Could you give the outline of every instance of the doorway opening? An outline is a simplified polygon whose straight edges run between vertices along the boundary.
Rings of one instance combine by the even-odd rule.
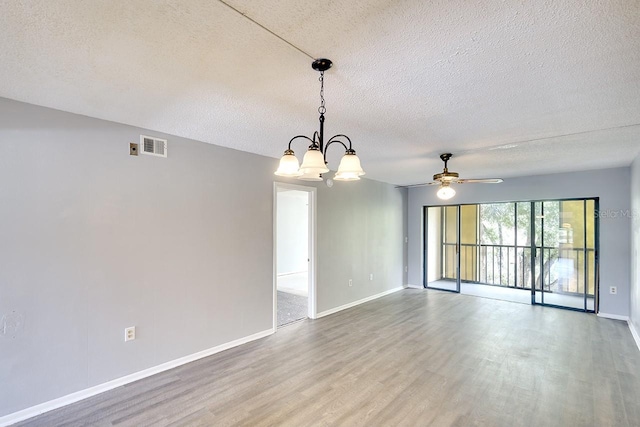
[[[596,217],[598,198],[517,202],[508,202],[424,207],[424,287],[530,304],[538,304],[589,312],[597,312],[598,282],[598,222]]]
[[[276,183],[275,192],[275,225],[274,229],[275,247],[275,260],[274,325],[278,328],[309,317],[314,317],[314,274],[312,250],[313,246],[313,214],[315,189],[307,187]]]

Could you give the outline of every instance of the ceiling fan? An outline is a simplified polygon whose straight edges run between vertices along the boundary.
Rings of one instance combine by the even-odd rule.
[[[434,175],[432,182],[410,185],[405,187],[415,187],[429,185],[441,185],[436,195],[442,199],[447,200],[451,198],[456,194],[455,190],[451,187],[451,184],[482,183],[494,184],[503,182],[503,179],[499,178],[471,179],[467,179],[459,178],[459,174],[448,170],[447,164],[453,155],[450,153],[444,153],[439,156],[444,163],[444,168],[443,172]]]

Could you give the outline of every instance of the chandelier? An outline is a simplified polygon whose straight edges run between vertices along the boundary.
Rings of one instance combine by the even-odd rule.
[[[346,135],[340,134],[333,136],[325,142],[324,137],[324,115],[326,111],[324,96],[324,72],[332,66],[332,60],[321,58],[313,61],[312,68],[320,73],[320,105],[318,109],[319,117],[319,131],[315,131],[312,138],[302,135],[297,135],[290,140],[287,149],[281,159],[275,175],[287,177],[295,177],[300,180],[313,181],[322,181],[322,174],[329,172],[326,159],[326,154],[329,147],[334,144],[340,144],[345,149],[345,153],[340,162],[336,173],[333,179],[339,181],[350,181],[359,180],[361,175],[365,175],[355,150],[353,150],[351,140]],[[297,139],[305,139],[311,143],[300,164],[291,147],[292,142]]]

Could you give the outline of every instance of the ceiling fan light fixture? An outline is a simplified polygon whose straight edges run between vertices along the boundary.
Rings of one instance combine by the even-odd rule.
[[[456,192],[453,188],[448,185],[442,184],[437,192],[437,197],[443,200],[448,200],[455,196]]]
[[[440,159],[444,162],[444,168],[442,172],[433,175],[433,182],[409,185],[410,186],[402,186],[406,188],[427,185],[440,185],[440,189],[437,193],[438,197],[445,200],[449,199],[455,195],[455,190],[449,186],[453,184],[471,184],[475,183],[496,184],[504,181],[500,178],[476,178],[466,179],[460,178],[458,173],[449,171],[447,165],[452,156],[452,153],[444,153],[440,155]]]
[[[280,160],[279,166],[277,170],[274,174],[278,176],[291,177],[298,177],[302,175],[300,168],[299,162],[297,158],[292,150],[286,150],[284,154]]]
[[[459,178],[458,174],[454,172],[445,172],[447,173],[443,173],[435,174],[433,177],[433,181],[450,183],[456,182],[460,179]]]

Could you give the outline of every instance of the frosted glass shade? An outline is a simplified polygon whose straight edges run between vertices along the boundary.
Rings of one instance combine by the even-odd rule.
[[[456,193],[456,191],[448,185],[442,185],[438,191],[437,192],[437,197],[443,200],[447,200],[452,198]]]
[[[360,180],[360,176],[356,173],[354,172],[337,172],[334,176],[334,180],[343,181],[351,181]]]
[[[303,174],[301,173],[298,160],[293,151],[287,150],[281,159],[277,170],[274,174],[278,176],[293,177],[297,177]]]
[[[300,168],[303,174],[318,174],[325,173],[329,171],[325,163],[323,154],[317,149],[310,149],[305,153],[302,164]]]
[[[298,176],[298,179],[308,181],[322,181],[322,179],[319,172],[317,173],[311,172],[307,172]]]
[[[365,175],[365,173],[361,166],[360,160],[353,150],[348,150],[346,154],[342,158],[339,165],[338,170],[336,174],[335,179],[342,180],[354,180],[359,179],[360,176]]]

